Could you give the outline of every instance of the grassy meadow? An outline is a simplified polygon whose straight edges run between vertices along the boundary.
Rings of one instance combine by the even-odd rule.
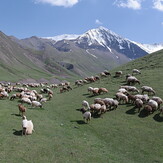
[[[32,119],[35,131],[32,135],[26,136],[21,136],[21,126],[22,120],[20,116],[18,116],[18,99],[11,101],[8,99],[0,100],[0,149],[0,163],[46,163],[81,163],[85,162],[94,163],[163,163],[163,143],[162,139],[163,133],[163,115],[159,115],[159,110],[148,116],[142,111],[139,114],[132,104],[121,104],[116,110],[108,112],[97,118],[92,118],[89,124],[84,124],[82,117],[82,113],[77,110],[81,108],[81,100],[87,100],[90,104],[94,102],[94,98],[99,97],[103,98],[108,97],[115,97],[115,93],[119,88],[119,86],[125,84],[125,75],[131,72],[133,68],[140,69],[142,73],[139,75],[134,75],[141,81],[140,85],[135,85],[139,90],[141,86],[146,85],[151,86],[156,91],[156,95],[163,98],[163,51],[150,55],[144,57],[117,68],[111,71],[112,76],[90,84],[86,84],[80,87],[76,87],[73,82],[71,84],[74,90],[63,93],[59,93],[59,88],[53,89],[54,93],[54,97],[49,101],[43,105],[43,108],[33,108],[28,105],[26,105],[28,109],[26,113],[27,119]],[[97,87],[104,87],[108,89],[109,93],[96,96],[90,96],[87,91],[88,86]],[[123,76],[119,78],[114,78],[114,72],[118,70],[123,70]],[[37,88],[38,92],[41,88]]]

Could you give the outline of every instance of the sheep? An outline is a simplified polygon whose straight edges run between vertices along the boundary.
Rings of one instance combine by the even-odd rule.
[[[40,101],[40,103],[44,103],[47,102],[47,98],[42,98]]]
[[[100,112],[101,106],[100,104],[92,104],[90,105],[90,109],[94,114],[98,114]]]
[[[94,96],[95,95],[98,95],[99,93],[99,88],[93,88],[92,92]]]
[[[154,96],[153,95],[152,100],[155,100],[158,104],[158,108],[159,110],[160,106],[163,102],[163,101],[160,97]]]
[[[22,119],[23,119],[22,122],[22,137],[24,133],[25,137],[27,135],[33,134],[32,133],[34,130],[34,126],[32,120],[27,120],[26,116],[23,116]]]
[[[42,108],[42,104],[40,102],[36,101],[32,101],[32,107],[38,107]]]
[[[136,98],[135,95],[129,94],[130,93],[127,94],[128,98],[128,102],[130,103],[131,101],[132,104],[135,103]]]
[[[155,101],[150,99],[147,103],[147,105],[151,106],[153,111],[156,111],[158,108],[158,103]]]
[[[142,103],[147,103],[148,99],[149,101],[149,96],[147,94],[143,95],[138,94],[136,95],[135,96],[136,100],[137,98],[142,100],[144,102]]]
[[[16,94],[13,94],[10,98],[10,100],[14,100],[16,98]]]
[[[85,123],[89,123],[89,122],[91,119],[91,112],[90,111],[86,111],[83,107],[81,110],[81,111],[83,114],[83,118]]]
[[[140,99],[136,99],[135,102],[135,107],[138,108],[138,112],[139,114],[140,110],[143,106],[143,101]]]
[[[21,104],[18,104],[19,112],[19,116],[21,112],[22,113],[22,117],[23,116],[27,109],[26,107]]]
[[[94,104],[99,103],[97,104],[104,105],[105,104],[103,100],[101,98],[97,98],[95,99],[94,100]]]
[[[136,69],[133,69],[132,71],[132,75],[135,74],[141,74],[140,70]]]
[[[149,105],[145,105],[144,107],[144,111],[145,110],[149,113],[147,114],[153,113],[153,110],[151,106]]]
[[[127,83],[129,86],[132,82],[132,84],[138,83],[140,86],[140,81],[135,77],[133,76],[131,76],[127,78]]]
[[[124,88],[129,92],[135,92],[139,93],[139,90],[134,86],[122,86],[119,88]]]
[[[160,110],[160,115],[162,113],[163,115],[163,107],[161,107]]]
[[[104,93],[108,93],[108,90],[105,88],[99,88],[98,90],[98,94]]]
[[[142,95],[144,92],[148,92],[148,96],[151,92],[154,96],[156,92],[154,91],[152,87],[147,86],[143,86],[141,87],[142,91]]]
[[[88,87],[87,91],[88,89],[88,93],[92,93],[93,89],[93,87]]]
[[[21,100],[22,104],[23,103],[31,104],[32,103],[30,99],[25,97],[24,96]]]
[[[104,105],[101,105],[100,112],[100,114],[102,114],[106,112],[107,110],[105,103]]]
[[[119,77],[122,76],[123,72],[122,74],[122,71],[119,71],[115,72],[115,77]]]
[[[90,110],[90,106],[88,102],[89,101],[83,100],[82,102],[82,106],[85,108],[83,109]]]
[[[123,102],[128,103],[128,97],[124,94],[120,92],[118,92],[117,94],[116,92],[116,97],[118,101],[122,101]]]
[[[54,96],[52,94],[48,94],[48,100],[52,100],[50,99]]]
[[[121,88],[117,91],[123,93],[125,93],[123,94],[128,93],[126,89],[125,88]]]

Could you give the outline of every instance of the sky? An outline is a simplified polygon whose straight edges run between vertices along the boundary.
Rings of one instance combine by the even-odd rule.
[[[68,34],[82,34],[91,29],[96,28],[102,26],[116,33],[125,38],[141,43],[146,43],[150,44],[159,43],[163,43],[163,0],[0,0],[0,31],[4,32],[7,35],[11,35],[16,37],[20,39],[27,38],[32,36],[43,37],[52,37],[57,35]]]

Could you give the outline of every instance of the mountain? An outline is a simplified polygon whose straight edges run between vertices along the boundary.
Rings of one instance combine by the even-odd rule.
[[[115,51],[126,56],[131,59],[135,59],[145,55],[147,52],[141,47],[137,44],[127,39],[122,37],[115,33],[103,27],[98,27],[100,28],[92,29],[81,35],[64,35],[53,37],[46,37],[46,39],[49,39],[57,42],[63,40],[68,40],[72,42],[82,49],[99,49],[102,51],[106,51],[114,54]]]
[[[139,44],[122,37],[115,33],[103,27],[98,28],[90,30],[81,35],[64,35],[52,37],[46,37],[42,38],[35,36],[28,38],[22,39],[18,39],[13,36],[9,36],[2,34],[5,38],[1,38],[1,42],[8,44],[8,46],[4,46],[0,51],[3,55],[1,55],[1,59],[9,62],[3,62],[5,66],[9,66],[8,70],[12,72],[15,68],[18,72],[14,72],[16,74],[24,74],[23,78],[29,78],[35,77],[35,71],[32,70],[35,69],[48,75],[62,80],[89,76],[102,71],[112,69],[118,66],[145,55],[148,54]],[[19,57],[19,62],[20,66],[13,60]],[[23,71],[28,70],[29,68],[29,72],[33,72],[31,76],[27,73]],[[22,67],[24,68],[19,69],[17,67]],[[41,77],[39,74],[36,78]],[[26,64],[28,68],[26,69],[25,66]],[[7,52],[3,53],[3,51],[4,50]],[[20,69],[22,73],[19,73]],[[8,57],[5,55],[8,54]]]
[[[163,49],[163,43],[161,44],[144,44],[138,43],[133,41],[133,43],[137,44],[139,47],[143,49],[150,54],[151,53],[158,51]]]
[[[53,69],[49,70],[53,73],[54,69],[59,65],[65,68],[70,72],[77,75],[82,76],[86,76],[91,75],[95,73],[98,73],[106,69],[111,69],[128,62],[133,59],[141,57],[147,54],[147,52],[131,41],[122,37],[115,33],[103,27],[100,27],[96,29],[92,29],[81,35],[64,35],[52,37],[46,37],[42,38],[34,36],[20,40],[12,39],[22,46],[22,48],[29,48],[35,50],[43,52],[41,56],[34,56],[42,62],[51,66]]]

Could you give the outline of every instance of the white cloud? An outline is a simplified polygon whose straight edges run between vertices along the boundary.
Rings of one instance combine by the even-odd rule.
[[[153,8],[157,9],[158,10],[163,11],[163,0],[153,0]]]
[[[118,7],[128,8],[132,9],[137,10],[141,9],[141,4],[143,0],[116,0],[115,3]]]
[[[79,0],[34,0],[36,4],[37,3],[45,3],[49,4],[53,6],[58,6],[71,7],[79,2]]]
[[[101,25],[103,24],[100,20],[96,19],[95,22],[96,24]]]

